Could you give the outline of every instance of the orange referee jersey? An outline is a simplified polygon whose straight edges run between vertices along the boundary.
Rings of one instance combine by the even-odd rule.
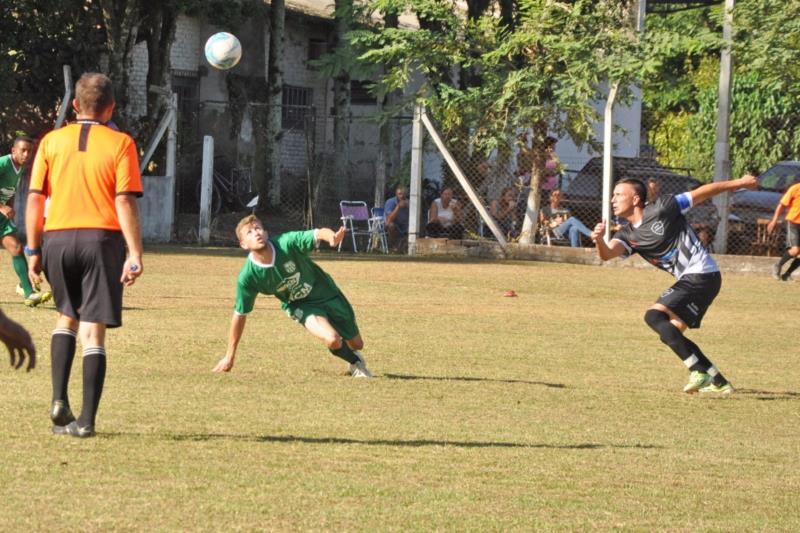
[[[93,228],[94,229],[121,230],[116,210],[115,197],[121,194],[142,195],[142,186],[135,144],[130,136],[112,129],[95,121],[83,120],[50,132],[42,139],[32,167],[29,191],[46,194],[50,199],[44,231]]]
[[[788,209],[785,219],[796,224],[800,224],[800,182],[791,186],[781,198],[780,203]]]

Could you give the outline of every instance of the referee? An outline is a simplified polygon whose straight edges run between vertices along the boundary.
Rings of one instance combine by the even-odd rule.
[[[51,340],[51,355],[53,395],[50,415],[53,423],[53,433],[83,438],[95,435],[95,418],[102,393],[106,370],[105,329],[121,326],[123,286],[130,286],[143,272],[141,240],[137,198],[143,194],[135,144],[131,137],[106,126],[114,110],[115,102],[112,84],[106,75],[86,72],[76,83],[74,105],[77,122],[46,134],[42,140],[32,168],[26,216],[28,244],[25,248],[31,281],[38,282],[43,269],[52,288],[58,316]],[[82,345],[83,363],[83,402],[77,421],[71,412],[67,389],[78,334]],[[44,203],[50,197],[46,223],[44,219]]]

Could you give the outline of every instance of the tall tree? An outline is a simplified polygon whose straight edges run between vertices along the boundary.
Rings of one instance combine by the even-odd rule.
[[[335,193],[338,198],[345,198],[349,197],[350,163],[351,82],[350,61],[352,55],[347,37],[353,26],[353,0],[335,0],[334,22],[335,28],[333,39],[333,45],[336,56],[342,60],[333,76],[334,99],[333,104],[333,124]]]
[[[415,99],[424,103],[452,143],[468,135],[470,144],[485,153],[507,143],[521,129],[532,130],[534,152],[531,158],[533,182],[532,200],[529,204],[530,230],[523,240],[529,240],[534,233],[538,204],[537,177],[543,174],[545,160],[544,149],[547,135],[569,135],[578,145],[595,141],[593,129],[599,119],[593,104],[604,97],[603,88],[611,79],[623,87],[656,70],[662,42],[657,35],[650,42],[642,42],[630,23],[632,2],[612,0],[589,1],[519,0],[515,26],[507,27],[491,12],[474,19],[462,16],[447,2],[440,0],[409,0],[404,7],[419,14],[422,28],[418,31],[354,32],[353,41],[370,50],[361,56],[365,60],[392,66],[381,82],[387,90],[405,87],[416,72],[425,75],[425,83]],[[480,74],[480,84],[464,87],[455,86],[450,78],[451,66],[460,64]],[[383,5],[384,0],[375,2],[376,9]]]
[[[281,190],[281,148],[283,133],[281,121],[282,116],[284,43],[285,27],[285,0],[271,0],[269,16],[269,47],[267,69],[267,92],[265,145],[264,163],[264,172],[258,172],[259,162],[257,162],[254,184],[259,194],[258,211],[264,211],[270,206],[280,206]]]

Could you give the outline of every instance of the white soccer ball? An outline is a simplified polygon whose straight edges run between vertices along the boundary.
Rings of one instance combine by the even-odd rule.
[[[205,56],[210,65],[221,70],[226,70],[232,68],[240,61],[242,53],[241,42],[233,35],[226,32],[220,32],[211,36],[207,41],[205,45]]]

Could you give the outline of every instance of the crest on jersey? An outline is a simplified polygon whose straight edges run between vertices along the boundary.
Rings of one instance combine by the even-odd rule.
[[[283,265],[285,270],[290,274],[294,273],[296,270],[296,265],[292,260],[288,261]]]
[[[657,235],[662,236],[664,235],[665,229],[664,223],[661,221],[655,221],[651,226],[651,231]]]

